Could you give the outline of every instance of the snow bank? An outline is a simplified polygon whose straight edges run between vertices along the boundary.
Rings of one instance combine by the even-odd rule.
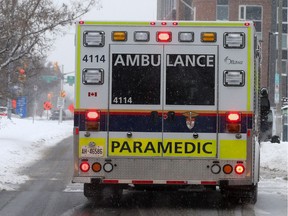
[[[57,144],[61,140],[72,135],[73,127],[72,121],[64,121],[60,124],[56,121],[50,121],[39,118],[35,119],[34,124],[32,119],[21,119],[13,118],[11,121],[6,118],[0,118],[0,123],[0,189],[11,190],[16,189],[15,185],[24,183],[29,177],[18,174],[19,170],[28,166],[32,163],[41,158],[41,154],[45,149]]]
[[[288,142],[281,142],[280,144],[276,143],[266,142],[262,142],[261,145],[260,155],[261,167],[272,170],[277,171],[285,171],[287,176],[288,164],[288,154],[287,156],[288,150]]]

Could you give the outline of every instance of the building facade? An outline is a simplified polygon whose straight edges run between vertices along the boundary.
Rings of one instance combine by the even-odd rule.
[[[158,0],[158,9],[157,18],[160,20],[186,20],[209,21],[228,21],[253,20],[255,24],[258,39],[261,46],[262,52],[261,79],[261,87],[268,87],[271,103],[274,107],[275,98],[277,100],[277,85],[279,81],[279,77],[276,77],[277,72],[278,40],[278,6],[279,0]],[[288,0],[282,0],[282,58],[282,71],[279,72],[281,81],[280,84],[280,88],[282,88],[282,96],[287,97],[288,91],[287,79],[288,67],[287,59],[288,43],[288,34],[287,29],[288,21],[288,17],[287,13],[288,9]]]

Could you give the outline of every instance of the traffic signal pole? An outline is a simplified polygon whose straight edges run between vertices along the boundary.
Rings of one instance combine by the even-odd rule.
[[[61,95],[64,89],[64,66],[62,63],[62,67],[60,71],[61,75],[61,82],[60,97],[62,97],[62,95]],[[60,108],[59,119],[58,123],[62,123],[63,118],[62,111],[63,113],[63,108],[64,104],[63,107],[61,104]],[[64,101],[64,98],[63,99]]]

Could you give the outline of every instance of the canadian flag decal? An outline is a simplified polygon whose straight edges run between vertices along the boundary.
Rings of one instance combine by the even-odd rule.
[[[88,97],[97,97],[97,92],[88,92]]]

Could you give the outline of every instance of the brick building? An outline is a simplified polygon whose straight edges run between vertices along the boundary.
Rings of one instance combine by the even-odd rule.
[[[213,21],[217,20],[224,21],[253,20],[256,28],[258,39],[261,45],[262,49],[261,86],[269,88],[271,105],[274,105],[275,89],[275,72],[277,69],[277,34],[278,30],[277,20],[278,16],[277,12],[278,6],[278,0],[158,0],[157,16],[158,20],[186,20],[209,21]],[[282,41],[282,81],[282,88],[283,96],[287,97],[287,75],[288,69],[287,56],[288,44],[287,46],[288,36],[287,32],[288,18],[287,12],[288,8],[288,0],[283,0]]]

